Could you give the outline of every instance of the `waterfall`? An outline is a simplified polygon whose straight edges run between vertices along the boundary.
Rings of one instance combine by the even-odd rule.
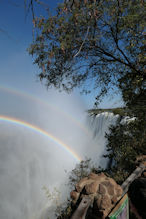
[[[88,152],[89,155],[96,164],[97,159],[99,159],[100,160],[99,165],[104,168],[107,166],[107,159],[103,158],[103,154],[107,153],[106,152],[106,144],[105,133],[109,133],[109,129],[110,125],[116,125],[117,120],[119,117],[119,115],[114,115],[113,113],[109,112],[103,112],[96,115],[94,114],[90,114],[88,117],[88,121],[87,121],[89,126],[92,131],[94,139],[94,140],[96,143],[96,147],[92,148],[92,150]],[[97,156],[98,154],[98,158]],[[92,151],[92,154],[91,152]]]
[[[106,131],[107,133],[109,129],[110,124],[111,125],[115,125],[117,120],[119,117],[119,115],[114,115],[113,113],[109,112],[103,112],[101,113],[100,113],[96,115],[92,114],[93,115],[89,116],[89,125],[92,130],[93,130],[94,136],[94,137],[99,138],[104,136]]]

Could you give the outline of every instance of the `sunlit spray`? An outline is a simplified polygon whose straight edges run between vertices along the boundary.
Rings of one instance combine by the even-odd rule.
[[[37,99],[32,96],[30,98],[26,98],[27,95],[18,95],[18,91],[16,92],[4,92],[4,97],[1,103],[3,104],[0,110],[0,198],[0,217],[3,219],[11,219],[15,218],[28,219],[47,219],[49,218],[54,219],[53,209],[55,211],[55,205],[66,199],[69,194],[69,188],[66,187],[68,172],[72,170],[78,162],[86,157],[92,158],[98,166],[100,162],[100,158],[105,148],[104,141],[104,135],[99,132],[102,131],[104,134],[104,130],[107,122],[103,117],[103,124],[97,123],[100,127],[95,130],[100,133],[99,138],[93,138],[93,132],[90,126],[87,125],[86,120],[87,113],[85,113],[86,109],[82,100],[75,96],[68,96],[64,94],[58,94],[54,92],[49,93],[47,98],[42,101],[39,97]],[[56,187],[58,193],[53,192]]]

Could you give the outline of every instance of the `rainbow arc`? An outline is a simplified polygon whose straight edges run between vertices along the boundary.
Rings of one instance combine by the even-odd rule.
[[[43,136],[48,138],[50,140],[54,142],[73,157],[76,161],[80,162],[82,159],[77,153],[66,144],[56,137],[42,129],[34,125],[24,121],[14,118],[2,115],[0,115],[0,122],[5,122],[20,126],[24,127],[33,131]]]

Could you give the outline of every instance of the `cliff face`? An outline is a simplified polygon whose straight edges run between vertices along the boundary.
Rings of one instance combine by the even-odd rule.
[[[123,116],[127,116],[128,111],[129,113],[128,109],[123,107],[124,108],[120,107],[122,108],[116,108],[102,109],[92,109],[88,110],[88,113],[92,115],[97,115],[101,113],[106,112],[112,113],[116,115],[119,114],[117,115]]]

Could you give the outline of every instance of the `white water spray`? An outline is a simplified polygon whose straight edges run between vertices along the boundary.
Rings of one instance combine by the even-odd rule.
[[[47,197],[47,190],[42,188],[47,188],[51,192],[55,186],[61,193],[61,201],[68,196],[68,190],[65,186],[67,179],[66,171],[69,171],[75,167],[76,162],[71,156],[55,144],[42,136],[22,127],[2,122],[0,124],[0,209],[0,218],[5,219],[49,219],[48,218],[55,219],[52,210],[54,207],[51,201]],[[86,156],[92,159],[96,164],[100,164],[100,159],[105,149],[105,144],[104,133],[108,130],[108,125],[116,121],[117,118],[111,114],[103,113],[99,115],[93,121],[91,118],[91,126],[96,134],[96,138],[93,139],[92,130],[85,125],[85,109],[78,99],[68,97],[64,95],[51,94],[50,103],[56,104],[58,111],[46,107],[35,102],[31,102],[25,99],[11,95],[5,94],[6,99],[3,99],[3,106],[0,114],[16,117],[24,120],[30,123],[34,124],[48,132],[51,133],[69,146],[80,156],[84,159]],[[61,111],[68,113],[72,119],[58,112]],[[8,107],[9,103],[9,99],[12,104]],[[74,118],[76,122],[73,122]]]

